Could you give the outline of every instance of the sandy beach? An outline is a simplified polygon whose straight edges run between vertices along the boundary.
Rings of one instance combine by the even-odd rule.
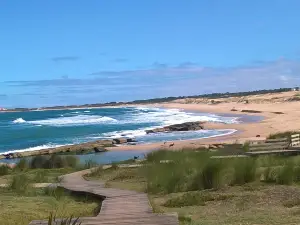
[[[177,100],[173,102],[163,104],[145,105],[148,107],[158,107],[173,108],[191,111],[195,111],[220,114],[234,114],[239,115],[244,114],[264,117],[260,122],[248,122],[236,124],[206,123],[204,127],[207,129],[234,129],[238,131],[230,135],[203,139],[179,141],[175,141],[164,143],[143,144],[139,145],[120,146],[111,148],[108,150],[137,150],[141,149],[146,150],[163,148],[168,149],[197,148],[207,144],[226,143],[242,143],[248,140],[259,139],[264,139],[269,135],[274,133],[288,131],[300,131],[300,124],[299,120],[300,116],[300,101],[288,101],[294,96],[298,94],[294,92],[285,92],[287,93],[255,95],[248,97],[236,97],[221,99],[213,99],[219,104],[210,104],[210,102],[202,103],[208,99],[187,99]],[[250,110],[261,111],[258,113],[240,112],[243,110]],[[172,142],[175,146],[169,147]]]

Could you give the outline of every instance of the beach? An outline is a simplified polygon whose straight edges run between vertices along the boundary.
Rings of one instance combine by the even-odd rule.
[[[169,149],[198,148],[210,144],[227,143],[225,144],[238,143],[243,143],[249,140],[265,139],[268,135],[280,132],[291,131],[300,131],[300,124],[298,121],[300,117],[300,103],[297,101],[291,101],[289,100],[298,94],[294,92],[285,92],[287,93],[271,94],[266,94],[251,96],[247,98],[243,97],[220,99],[214,99],[214,101],[219,101],[222,103],[216,104],[203,103],[204,99],[185,99],[163,104],[145,105],[148,107],[158,107],[178,109],[190,111],[195,111],[219,114],[220,115],[228,114],[233,115],[240,115],[259,116],[263,118],[259,121],[247,121],[237,124],[230,124],[206,122],[204,126],[207,129],[234,129],[238,131],[228,135],[216,137],[192,140],[174,141],[165,143],[161,142],[142,145],[128,146],[121,146],[110,148],[108,150],[135,150],[140,149],[147,150],[164,148],[165,149]],[[250,111],[258,111],[252,114]],[[245,99],[247,99],[247,103],[245,103]],[[173,142],[175,144],[170,147]],[[241,112],[245,110],[248,112]]]

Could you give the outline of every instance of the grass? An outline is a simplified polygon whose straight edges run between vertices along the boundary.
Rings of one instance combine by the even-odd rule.
[[[178,196],[174,197],[167,200],[163,205],[164,207],[173,208],[179,208],[189,206],[202,206],[206,205],[206,202],[213,201],[219,201],[227,199],[233,197],[229,195],[216,195],[209,192],[188,192]]]
[[[287,131],[285,132],[280,132],[272,134],[271,134],[266,138],[271,139],[284,138],[288,138],[289,141],[291,139],[291,135],[293,134],[297,134],[300,132],[294,131]]]
[[[0,176],[1,176],[9,174],[9,167],[6,165],[0,165]]]
[[[81,223],[79,217],[77,218],[73,218],[73,216],[71,216],[68,218],[60,220],[57,220],[55,215],[52,213],[51,213],[48,219],[48,225],[81,225]]]
[[[255,180],[256,176],[256,167],[257,165],[256,160],[251,158],[251,159],[245,158],[247,159],[240,159],[234,160],[233,164],[234,170],[232,183],[230,184],[235,185],[241,185],[252,182]]]
[[[147,157],[143,167],[135,168],[125,168],[97,169],[87,179],[100,179],[106,182],[107,187],[144,191],[148,193],[151,204],[155,212],[178,212],[180,224],[280,224],[296,224],[300,217],[300,194],[298,183],[300,179],[300,157],[265,156],[254,158],[218,159],[210,159],[211,154],[206,152],[187,150],[183,151],[158,151],[150,153]],[[158,163],[162,160],[171,160],[171,163]]]
[[[48,218],[50,212],[56,212],[56,216],[59,218],[64,218],[72,216],[80,217],[87,216],[94,216],[94,210],[98,207],[99,203],[96,201],[84,201],[65,194],[59,200],[52,196],[48,196],[44,194],[39,194],[30,196],[18,195],[11,191],[7,190],[0,189],[0,224],[11,225],[27,225],[33,220],[44,220]]]

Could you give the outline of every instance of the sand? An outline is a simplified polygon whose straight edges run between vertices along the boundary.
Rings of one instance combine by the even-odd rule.
[[[197,148],[208,144],[225,143],[243,143],[248,140],[259,139],[265,139],[268,135],[279,132],[290,131],[300,131],[300,101],[288,101],[288,99],[294,96],[296,92],[286,92],[288,93],[274,94],[257,95],[246,98],[250,103],[246,104],[242,101],[245,97],[221,99],[215,99],[222,102],[219,104],[213,104],[203,103],[202,99],[196,99],[192,104],[190,100],[178,100],[170,103],[150,105],[144,105],[148,107],[156,107],[173,108],[194,111],[222,114],[226,113],[239,115],[242,114],[241,110],[252,110],[261,111],[261,113],[247,113],[248,115],[263,116],[262,120],[258,122],[249,122],[237,124],[205,123],[205,129],[237,129],[236,133],[229,135],[211,138],[199,139],[195,140],[175,141],[164,143],[145,144],[137,145],[112,147],[108,150],[148,150],[164,148],[167,149],[181,149],[186,147],[191,148]],[[273,112],[280,112],[284,114],[276,114]],[[174,146],[170,147],[173,142]],[[238,111],[230,111],[233,109]]]

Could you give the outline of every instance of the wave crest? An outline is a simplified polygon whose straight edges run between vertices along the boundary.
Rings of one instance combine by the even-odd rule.
[[[16,119],[12,122],[17,124],[20,123],[26,123],[26,122],[23,118],[20,118]]]
[[[63,117],[50,119],[33,121],[29,121],[28,123],[33,124],[45,125],[52,126],[76,126],[80,125],[99,124],[113,122],[114,122],[118,121],[110,117],[104,116],[95,116],[81,115],[77,115],[79,116],[67,117]]]

